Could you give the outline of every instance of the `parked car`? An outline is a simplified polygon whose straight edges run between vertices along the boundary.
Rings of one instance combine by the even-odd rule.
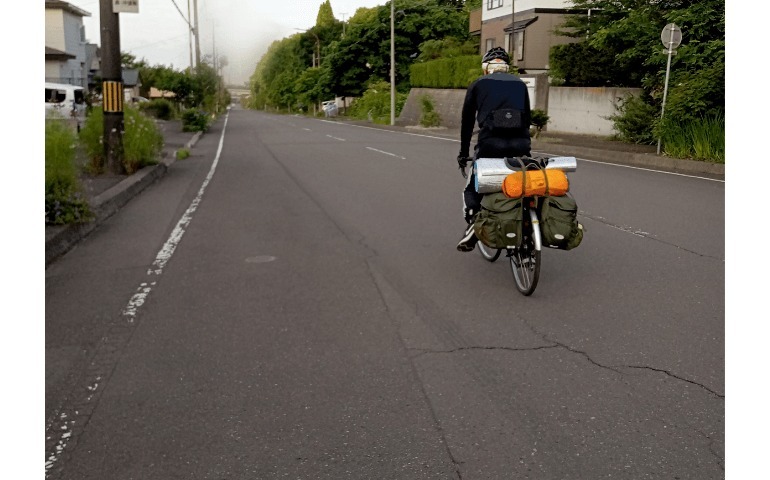
[[[322,110],[324,111],[325,117],[336,117],[338,114],[338,108],[335,100],[326,101],[322,102]]]
[[[85,92],[82,87],[68,84],[64,84],[45,82],[45,105],[46,111],[56,111],[63,115],[70,115],[73,110],[78,114],[82,113],[85,109]]]

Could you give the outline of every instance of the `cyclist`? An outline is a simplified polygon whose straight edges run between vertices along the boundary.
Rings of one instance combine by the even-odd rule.
[[[478,158],[497,158],[530,155],[531,143],[529,131],[530,125],[530,103],[526,84],[517,76],[509,73],[509,56],[503,48],[495,47],[486,52],[482,59],[482,67],[484,75],[472,83],[467,90],[461,115],[461,140],[460,151],[457,159],[460,170],[467,181],[463,194],[465,221],[469,224],[456,248],[460,251],[468,252],[473,250],[477,241],[473,228],[473,218],[480,208],[483,195],[475,191],[475,174],[466,175],[465,170],[469,161]],[[480,128],[474,151],[474,159],[469,158],[469,147],[474,127],[477,122]]]

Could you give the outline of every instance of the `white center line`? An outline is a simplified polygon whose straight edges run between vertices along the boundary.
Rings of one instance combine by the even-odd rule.
[[[332,136],[327,134],[326,136],[333,139],[340,141],[346,141],[345,139]]]
[[[376,149],[371,147],[365,147],[368,149],[373,151],[391,156],[393,156],[401,159],[406,160],[406,157],[405,157],[388,152],[381,150]]]

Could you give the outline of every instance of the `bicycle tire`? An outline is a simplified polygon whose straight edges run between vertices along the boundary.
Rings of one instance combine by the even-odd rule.
[[[541,251],[537,250],[532,232],[525,233],[521,246],[510,250],[508,255],[515,285],[520,293],[525,296],[531,295],[535,290],[538,284],[541,264]],[[526,228],[533,228],[531,223],[528,223]]]
[[[480,241],[478,243],[478,249],[482,257],[486,260],[490,262],[495,262],[499,257],[501,253],[502,249],[496,249],[489,247],[485,245]]]

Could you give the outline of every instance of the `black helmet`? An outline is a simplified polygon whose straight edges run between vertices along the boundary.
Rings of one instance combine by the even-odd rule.
[[[487,63],[493,60],[502,59],[507,65],[510,61],[510,58],[507,52],[501,47],[495,47],[486,52],[482,59],[482,63]]]

